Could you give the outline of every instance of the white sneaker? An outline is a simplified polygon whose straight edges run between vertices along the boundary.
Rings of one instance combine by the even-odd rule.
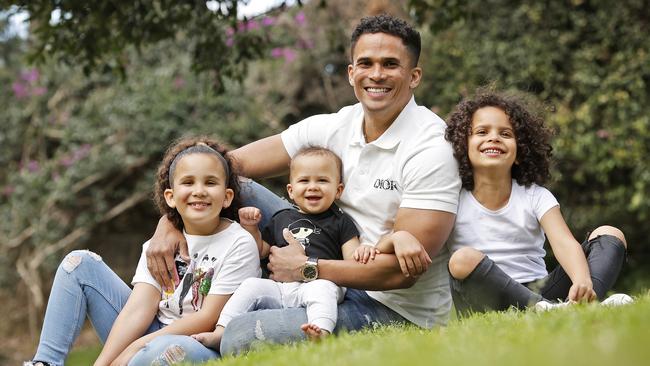
[[[554,309],[564,308],[573,304],[573,302],[562,302],[554,303],[544,300],[543,300],[536,303],[534,309],[539,312],[546,311]]]
[[[617,293],[619,294],[614,294],[610,296],[601,302],[601,305],[610,306],[619,306],[631,303],[634,301],[629,295],[621,293]]]

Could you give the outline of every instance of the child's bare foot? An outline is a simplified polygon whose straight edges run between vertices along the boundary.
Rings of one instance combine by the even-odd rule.
[[[316,325],[307,323],[307,324],[302,324],[301,329],[305,334],[309,340],[314,341],[319,341],[323,338],[329,335],[330,333],[329,331],[322,329]]]
[[[218,325],[214,332],[206,332],[195,334],[193,334],[190,336],[205,346],[213,349],[219,351],[220,347],[220,342],[223,334],[224,328]]]

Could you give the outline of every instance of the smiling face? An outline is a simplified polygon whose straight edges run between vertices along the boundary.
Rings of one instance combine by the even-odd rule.
[[[219,216],[222,209],[230,206],[234,195],[233,190],[226,187],[227,179],[222,163],[215,155],[204,153],[193,153],[182,157],[177,163],[174,173],[172,188],[165,190],[165,200],[169,206],[176,209],[182,218],[185,230],[188,234],[199,235],[210,235],[217,232],[220,222]]]
[[[343,189],[339,172],[339,168],[334,158],[327,155],[299,155],[293,159],[291,165],[290,182],[287,186],[289,197],[293,200],[303,213],[316,214],[326,211],[341,194]]]
[[[354,47],[352,64],[348,66],[349,81],[354,90],[356,96],[363,106],[366,118],[377,119],[381,121],[393,121],[409,101],[412,95],[412,91],[419,83],[421,75],[421,69],[415,66],[407,49],[400,38],[384,33],[366,33],[359,38]]]
[[[488,170],[492,172],[496,169],[503,170],[504,174],[511,174],[511,169],[516,160],[517,152],[516,136],[512,125],[508,117],[504,111],[495,107],[488,106],[477,109],[472,118],[471,132],[468,138],[468,154],[472,169],[475,175],[484,171]]]

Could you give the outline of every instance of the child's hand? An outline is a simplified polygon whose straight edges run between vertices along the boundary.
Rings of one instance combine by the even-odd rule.
[[[392,234],[392,238],[395,254],[399,262],[401,270],[405,277],[414,276],[412,277],[417,277],[424,273],[432,262],[430,256],[420,242],[411,234],[406,231],[399,231]]]
[[[353,255],[353,259],[361,263],[366,263],[370,260],[374,260],[376,255],[380,252],[371,244],[365,244],[365,243],[358,246],[355,250]]]
[[[205,346],[213,349],[218,350],[220,345],[220,337],[214,332],[201,332],[203,333],[193,334],[190,336]]]
[[[596,299],[596,294],[593,288],[591,281],[581,281],[579,282],[573,283],[569,291],[568,298],[569,301],[582,302],[590,302]]]
[[[261,220],[262,216],[261,212],[258,208],[254,207],[244,207],[239,209],[238,213],[241,225],[245,225],[252,226],[257,225]]]

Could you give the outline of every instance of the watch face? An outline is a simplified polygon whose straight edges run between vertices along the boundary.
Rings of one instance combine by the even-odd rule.
[[[317,276],[317,269],[315,266],[311,265],[308,265],[304,267],[302,272],[303,276],[306,280],[315,279]]]

